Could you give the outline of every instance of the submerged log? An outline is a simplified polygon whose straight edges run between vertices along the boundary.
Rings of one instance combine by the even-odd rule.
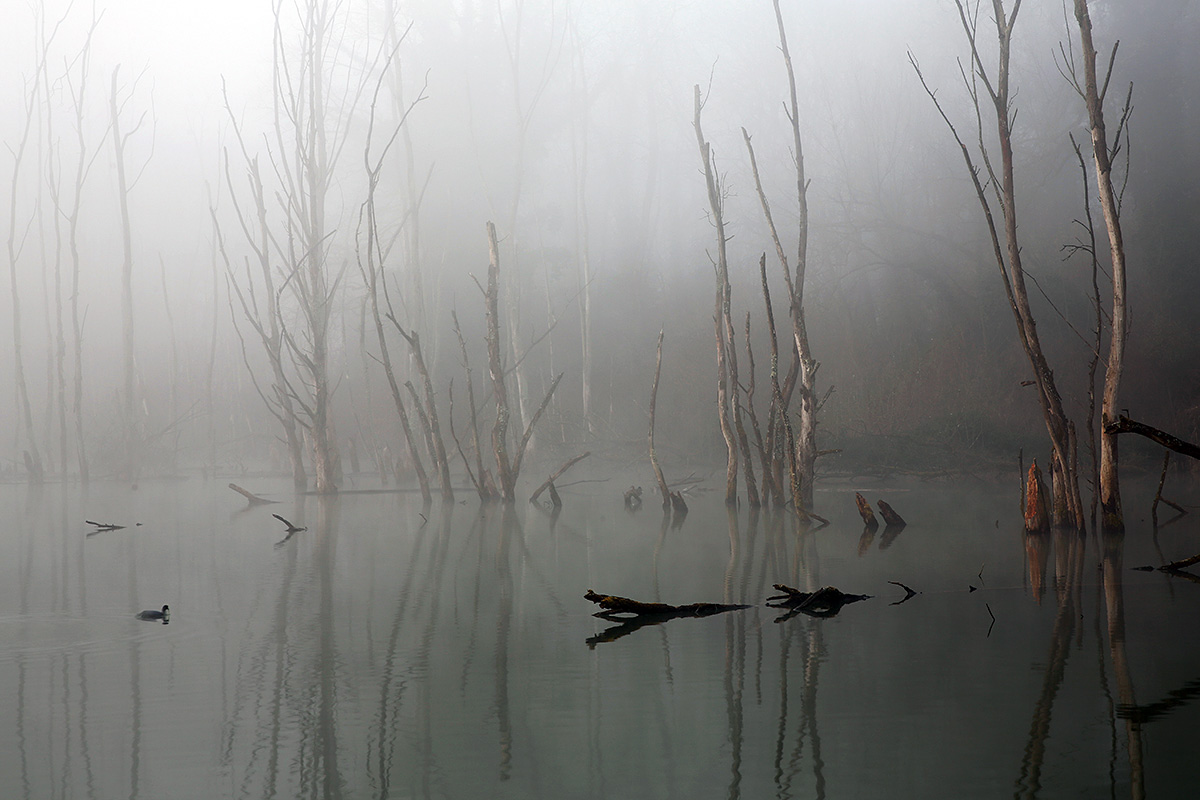
[[[272,500],[266,499],[252,493],[234,483],[229,483],[228,487],[246,498],[251,505],[272,504],[279,502]]]
[[[816,617],[830,617],[836,615],[845,605],[870,598],[870,595],[858,595],[845,593],[832,586],[827,586],[810,593],[793,588],[783,584],[773,584],[774,588],[784,594],[767,598],[768,607],[791,609],[791,612],[775,621],[787,619],[797,613],[802,613]]]
[[[905,526],[906,522],[899,514],[895,512],[889,504],[880,499],[877,503],[886,526],[890,527],[897,526]]]
[[[1032,533],[1045,533],[1049,531],[1050,527],[1045,488],[1043,483],[1040,469],[1035,458],[1031,464],[1027,476],[1025,492],[1024,518],[1026,531]]]
[[[649,603],[618,596],[601,595],[590,589],[585,593],[584,598],[600,606],[604,610],[593,615],[600,618],[624,621],[631,618],[648,617],[667,619],[682,617],[703,617],[725,612],[744,609],[751,606],[740,604],[697,603],[677,606],[663,603]]]
[[[856,504],[865,526],[872,529],[879,526],[874,513],[869,503],[861,494],[856,492],[855,497]]]

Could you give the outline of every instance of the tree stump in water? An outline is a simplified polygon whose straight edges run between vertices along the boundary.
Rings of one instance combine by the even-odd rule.
[[[1026,531],[1032,533],[1045,533],[1049,531],[1050,527],[1045,488],[1043,483],[1040,469],[1035,458],[1028,471],[1026,483],[1024,517]]]
[[[891,527],[902,527],[906,525],[906,521],[897,513],[893,510],[891,506],[881,499],[877,503],[886,526]]]
[[[855,495],[855,501],[859,512],[865,525],[869,528],[875,528],[879,526],[874,513],[869,503],[861,494],[856,492]]]

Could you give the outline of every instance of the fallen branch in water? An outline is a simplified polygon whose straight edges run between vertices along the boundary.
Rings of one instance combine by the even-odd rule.
[[[126,526],[108,523],[97,522],[89,520],[85,520],[85,523],[93,526],[97,529],[93,533],[118,530],[124,529]]]
[[[568,460],[555,471],[531,496],[529,502],[535,503],[542,492],[548,489],[553,490],[553,483],[572,466],[590,455],[590,450],[574,457]]]
[[[229,483],[228,488],[232,489],[245,497],[251,505],[270,504],[274,504],[278,502],[260,497],[233,483]]]
[[[298,527],[285,518],[277,514],[272,514],[272,516],[283,523],[286,527],[286,532],[289,534],[307,530],[307,527]]]
[[[584,596],[587,600],[597,604],[604,610],[593,615],[600,618],[621,621],[629,619],[628,615],[635,617],[653,617],[664,619],[683,617],[703,617],[728,611],[745,609],[751,606],[739,604],[696,603],[678,606],[662,603],[649,603],[618,596],[601,595],[589,589]]]
[[[781,584],[773,584],[774,588],[784,594],[767,598],[768,607],[790,609],[790,613],[778,618],[777,622],[790,618],[797,613],[802,613],[816,617],[830,617],[836,615],[844,605],[871,598],[867,595],[857,595],[844,593],[834,587],[828,586],[809,593]]]
[[[905,597],[897,602],[890,604],[893,605],[897,605],[905,602],[918,593],[908,586],[898,581],[888,581],[888,583],[898,586],[905,590]]]

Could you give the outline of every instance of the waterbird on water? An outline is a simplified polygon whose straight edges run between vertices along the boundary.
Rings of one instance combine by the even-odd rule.
[[[169,605],[164,605],[161,610],[144,610],[137,615],[138,619],[145,620],[161,620],[166,624],[169,620]]]

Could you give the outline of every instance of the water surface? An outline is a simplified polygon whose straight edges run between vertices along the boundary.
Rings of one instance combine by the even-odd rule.
[[[246,485],[283,502],[254,508],[222,483],[195,480],[124,486],[0,488],[0,796],[35,798],[681,798],[1186,796],[1191,788],[1200,717],[1200,584],[1132,569],[1200,551],[1195,522],[1184,521],[1156,533],[1136,519],[1123,543],[1070,535],[1023,537],[1012,491],[978,484],[824,485],[817,498],[829,527],[800,532],[786,513],[727,510],[714,492],[698,494],[682,526],[667,525],[653,502],[635,515],[622,508],[619,480],[567,490],[558,518],[531,506],[481,508],[476,501],[425,508],[413,493],[348,493],[335,500],[291,496],[282,482]],[[747,603],[750,609],[632,629],[594,618],[588,589],[647,601]],[[874,595],[827,618],[792,615],[763,605],[774,583]],[[865,531],[852,502],[854,490],[889,501],[911,523],[901,531]],[[136,620],[138,610],[171,605],[170,624]],[[307,529],[287,536],[274,512]],[[85,519],[127,526],[97,534]]]

